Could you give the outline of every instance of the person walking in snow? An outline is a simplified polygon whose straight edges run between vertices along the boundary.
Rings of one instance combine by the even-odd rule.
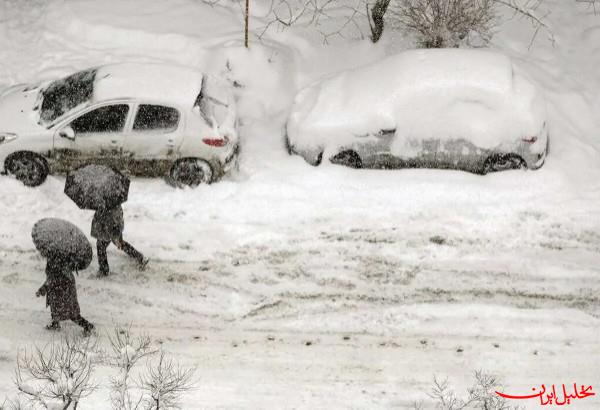
[[[75,279],[70,263],[60,256],[55,255],[48,257],[46,268],[46,280],[36,293],[37,297],[46,297],[46,307],[50,306],[51,316],[51,323],[45,327],[49,330],[60,330],[60,321],[71,320],[83,328],[85,334],[89,334],[95,326],[81,316],[78,300]]]
[[[136,260],[140,269],[144,269],[148,262],[148,259],[131,245],[123,239],[124,222],[122,205],[118,205],[109,209],[100,209],[95,212],[92,223],[91,234],[97,241],[97,251],[99,266],[98,276],[109,276],[110,270],[107,258],[107,248],[111,243],[115,244],[117,248]]]

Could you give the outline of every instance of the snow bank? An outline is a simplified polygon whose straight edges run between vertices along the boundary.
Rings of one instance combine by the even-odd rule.
[[[293,63],[295,57],[293,51],[275,42],[266,41],[262,44],[253,44],[250,49],[246,49],[240,41],[231,41],[208,49],[209,58],[205,61],[206,72],[216,74],[229,79],[237,91],[238,103],[238,111],[243,121],[263,121],[267,118],[286,112],[296,92],[296,68]]]
[[[543,102],[534,86],[520,74],[515,73],[511,61],[503,54],[478,50],[414,50],[401,53],[369,66],[337,75],[307,88],[296,97],[288,125],[288,134],[292,145],[313,149],[325,145],[340,146],[354,142],[356,138],[387,129],[396,129],[399,137],[392,151],[401,154],[405,153],[403,139],[453,139],[464,138],[483,148],[492,148],[505,141],[514,141],[526,135],[537,135],[542,128],[545,110]]]

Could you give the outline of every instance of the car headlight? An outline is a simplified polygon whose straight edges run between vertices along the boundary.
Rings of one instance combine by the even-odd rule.
[[[0,144],[5,143],[7,143],[13,141],[18,138],[17,134],[11,133],[0,133]]]

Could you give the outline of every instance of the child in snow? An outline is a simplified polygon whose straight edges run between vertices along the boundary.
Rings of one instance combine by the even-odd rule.
[[[74,275],[69,263],[58,256],[52,256],[48,258],[46,268],[46,281],[36,293],[36,297],[41,297],[46,296],[46,306],[50,306],[52,322],[45,328],[52,330],[56,330],[60,329],[60,321],[67,320],[71,320],[79,325],[83,328],[85,334],[89,334],[93,330],[94,326],[80,315],[80,308],[77,297],[77,292]]]
[[[91,236],[97,239],[97,252],[99,264],[99,276],[106,276],[110,273],[107,257],[107,249],[111,242],[115,244],[117,248],[124,252],[136,260],[140,269],[144,269],[148,262],[146,258],[130,244],[124,240],[122,235],[124,228],[123,210],[120,204],[114,208],[97,210],[94,215],[92,223]]]

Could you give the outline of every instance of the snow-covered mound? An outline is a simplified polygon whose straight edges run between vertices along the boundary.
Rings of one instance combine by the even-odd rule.
[[[528,136],[538,136],[539,140],[535,145],[541,152],[546,146],[545,135],[542,131],[546,117],[544,100],[534,84],[516,69],[509,58],[501,54],[485,50],[471,50],[446,49],[442,50],[414,50],[403,52],[379,62],[360,69],[347,71],[307,87],[299,93],[295,100],[287,127],[289,141],[296,148],[313,150],[317,147],[340,147],[364,139],[364,135],[375,134],[381,130],[396,130],[397,137],[391,151],[401,156],[407,156],[403,141],[407,139],[466,139],[483,148],[493,148],[505,143],[512,143]]]

